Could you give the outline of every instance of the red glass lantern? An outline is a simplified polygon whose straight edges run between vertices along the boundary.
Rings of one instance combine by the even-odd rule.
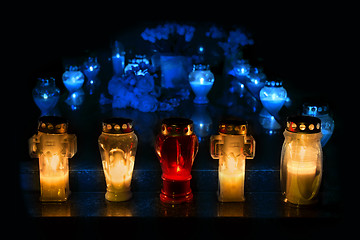
[[[193,131],[193,121],[185,118],[169,118],[162,121],[161,132],[157,137],[155,147],[156,153],[160,161],[162,172],[163,185],[161,190],[160,197],[161,201],[166,203],[175,204],[192,201],[193,195],[190,187],[191,173],[192,165],[198,150],[198,140]]]

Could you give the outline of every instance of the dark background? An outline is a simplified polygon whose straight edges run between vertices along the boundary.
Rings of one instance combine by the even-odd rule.
[[[23,18],[18,29],[17,50],[27,57],[23,80],[26,94],[31,94],[27,89],[32,89],[35,83],[36,78],[44,76],[52,76],[61,81],[61,75],[64,70],[63,62],[64,58],[72,58],[99,50],[109,49],[111,41],[118,38],[122,41],[126,49],[136,49],[140,53],[144,52],[146,44],[139,35],[146,27],[169,21],[176,21],[180,23],[201,25],[209,27],[213,22],[228,29],[238,26],[244,27],[253,37],[255,44],[250,51],[251,57],[264,67],[268,74],[281,77],[290,82],[295,88],[304,93],[304,97],[316,95],[326,99],[332,105],[336,105],[334,97],[340,86],[333,81],[338,64],[342,59],[337,58],[338,49],[342,45],[337,41],[344,24],[336,8],[328,5],[312,4],[276,5],[253,2],[250,4],[239,1],[236,6],[234,2],[225,2],[220,5],[216,4],[175,3],[171,6],[155,3],[143,8],[139,3],[114,5],[96,6],[89,9],[82,6],[71,5],[51,6],[51,8],[40,9],[26,13]],[[166,8],[160,10],[161,5]]]
[[[93,6],[89,9],[83,6],[53,4],[49,7],[45,6],[35,6],[19,16],[13,42],[18,64],[20,57],[25,61],[17,67],[16,72],[20,74],[12,83],[18,94],[25,99],[20,105],[14,104],[21,110],[17,112],[19,123],[24,123],[24,129],[18,129],[15,139],[16,146],[24,146],[24,142],[32,135],[34,123],[26,123],[26,116],[39,113],[32,100],[31,91],[35,84],[36,78],[52,76],[56,78],[58,87],[61,83],[61,76],[64,70],[63,59],[75,58],[82,55],[86,52],[99,51],[110,48],[111,40],[123,36],[125,47],[133,48],[141,37],[134,39],[130,38],[137,32],[141,33],[146,27],[167,21],[174,21],[187,24],[193,23],[207,25],[215,23],[230,29],[233,25],[245,27],[248,32],[252,33],[255,44],[251,51],[251,57],[260,63],[269,74],[280,77],[289,82],[291,87],[290,91],[298,93],[303,99],[312,98],[319,99],[328,102],[333,112],[336,126],[335,131],[345,138],[345,129],[344,125],[346,110],[343,106],[346,102],[346,95],[343,85],[336,74],[339,60],[336,56],[341,45],[337,40],[338,36],[346,23],[340,20],[341,13],[336,7],[325,5],[313,5],[297,2],[290,2],[284,5],[276,5],[263,6],[261,2],[247,5],[240,1],[199,4],[181,2],[153,3],[148,7],[141,8],[141,2],[134,2],[117,5]],[[19,217],[24,215],[24,208],[21,201],[17,203],[16,210]],[[345,173],[345,165],[338,170]],[[27,151],[20,151],[20,157]],[[345,211],[342,220],[346,219]],[[28,224],[26,219],[23,224]]]

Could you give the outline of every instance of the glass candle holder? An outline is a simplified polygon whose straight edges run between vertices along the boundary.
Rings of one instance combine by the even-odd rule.
[[[60,94],[60,90],[56,87],[54,78],[49,78],[47,79],[43,78],[39,78],[35,87],[32,92],[33,97],[34,101],[38,107],[41,111],[41,116],[50,115],[52,114],[52,111],[55,107],[59,99]]]
[[[132,120],[123,118],[111,118],[102,122],[102,132],[98,139],[99,148],[101,155],[103,168],[107,187],[107,191],[104,197],[109,201],[127,201],[132,197],[131,188],[130,189],[137,147],[138,139],[133,129],[133,124]]]
[[[68,90],[69,94],[65,101],[71,108],[73,110],[77,110],[82,103],[83,103],[84,97],[84,92],[81,88],[84,82],[84,74],[79,70],[81,69],[77,66],[67,66],[66,70],[62,76],[62,79],[65,86]]]
[[[233,67],[235,77],[240,78],[242,80],[243,77],[247,77],[250,72],[250,65],[247,60],[246,60],[240,59],[242,60],[237,60],[234,64],[234,69]]]
[[[70,93],[70,94],[80,89],[82,86],[84,82],[84,75],[80,70],[78,66],[73,66],[71,65],[67,67],[63,75],[62,76],[63,83]]]
[[[287,96],[287,91],[283,88],[283,84],[282,81],[266,81],[265,84],[264,89],[263,87],[260,91],[260,98],[261,102],[271,115],[276,115],[280,110],[284,104]]]
[[[85,88],[88,90],[90,95],[93,94],[94,90],[100,86],[100,81],[97,77],[97,75],[100,69],[100,66],[98,62],[97,63],[97,58],[89,57],[87,61],[84,62],[83,68],[84,73],[87,78],[86,85],[85,83]]]
[[[287,126],[284,132],[285,140],[282,147],[280,171],[280,177],[282,193],[285,197],[285,202],[288,202],[298,206],[303,205],[307,205],[316,203],[317,197],[321,182],[322,174],[322,160],[323,158],[320,140],[322,136],[321,129],[321,122],[318,118],[307,116],[297,116],[293,117],[289,117],[287,121]]]
[[[304,103],[303,106],[303,110],[302,114],[306,116],[311,116],[319,118],[321,121],[321,131],[323,135],[321,139],[321,143],[322,147],[324,147],[333,134],[335,124],[333,119],[329,114],[329,108],[327,104],[317,103]]]
[[[112,46],[112,60],[113,68],[115,75],[120,77],[124,72],[125,64],[125,57],[126,53],[124,50],[123,44],[122,43],[118,41],[114,41],[114,43]]]
[[[170,118],[162,120],[161,130],[156,139],[155,147],[156,153],[159,159],[162,170],[162,176],[163,184],[160,195],[160,200],[163,202],[173,204],[177,204],[192,201],[193,195],[190,187],[191,173],[191,169],[196,155],[198,151],[198,140],[193,131],[193,124],[192,120],[181,118]]]
[[[189,75],[189,81],[192,89],[195,94],[195,96],[194,103],[199,104],[206,104],[209,102],[207,98],[207,95],[211,89],[214,82],[214,76],[210,69],[209,65],[206,65],[198,64],[193,66],[193,70]]]
[[[77,150],[76,135],[67,133],[68,127],[68,123],[63,117],[49,116],[44,116],[39,119],[38,130],[37,134],[36,134],[29,139],[29,152],[31,157],[35,158],[39,158],[40,188],[40,201],[49,202],[59,202],[66,201],[68,198],[70,193],[69,184],[69,171],[68,158],[73,157]]]
[[[255,141],[253,137],[247,134],[248,125],[246,121],[236,120],[224,120],[220,122],[219,129],[219,135],[213,135],[211,138],[210,152],[213,159],[219,159],[219,166],[218,170],[219,176],[219,181],[218,200],[221,202],[241,202],[245,200],[244,193],[245,169],[245,159],[253,159],[255,155]]]

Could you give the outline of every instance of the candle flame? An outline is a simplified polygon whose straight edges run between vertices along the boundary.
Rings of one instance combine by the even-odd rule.
[[[54,172],[52,171],[56,171],[59,165],[60,161],[59,155],[57,154],[53,154],[48,151],[45,155],[45,159],[46,165],[47,166],[49,167],[49,171]]]
[[[316,170],[316,159],[306,147],[301,146],[298,150],[298,154],[292,154],[292,152],[290,152],[291,156],[287,164],[288,171],[299,174],[315,174]]]
[[[122,186],[131,180],[132,172],[133,161],[132,157],[127,158],[127,154],[126,154],[120,149],[115,148],[117,149],[112,149],[110,152],[110,163],[109,167],[108,172],[109,173],[105,172],[107,178],[111,180],[112,184],[117,185],[115,186],[120,187]]]
[[[230,153],[227,158],[227,169],[231,171],[233,171],[237,168],[237,164],[236,157],[235,158],[234,153]]]
[[[181,170],[180,166],[183,166],[184,165],[184,161],[183,157],[181,153],[181,145],[178,141],[177,139],[176,142],[177,155],[176,164],[176,172],[180,172]]]

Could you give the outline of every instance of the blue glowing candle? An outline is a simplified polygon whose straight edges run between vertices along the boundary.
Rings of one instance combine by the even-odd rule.
[[[100,69],[100,66],[97,61],[97,58],[95,58],[89,57],[87,61],[84,64],[84,73],[88,80],[87,80],[85,88],[88,89],[90,94],[92,94],[94,89],[98,87],[100,84],[100,82],[98,78],[96,77]]]
[[[41,111],[41,116],[47,115],[51,115],[51,112],[55,107],[58,101],[60,94],[60,90],[56,87],[54,78],[45,79],[39,78],[37,84],[33,90],[32,93],[34,101]]]
[[[264,107],[265,108],[273,115],[278,113],[284,104],[287,96],[287,92],[282,86],[282,81],[266,81],[265,83],[265,87],[260,90],[260,99]]]
[[[233,69],[234,71],[235,76],[239,78],[243,77],[247,77],[250,72],[250,65],[249,65],[247,60],[237,60],[237,62],[235,64]]]
[[[125,63],[125,55],[126,53],[123,46],[120,41],[115,41],[112,47],[112,60],[114,72],[116,76],[120,76],[124,73]]]
[[[84,82],[84,75],[77,66],[68,66],[66,70],[62,76],[63,82],[65,86],[68,90],[71,94],[81,88]]]
[[[210,70],[209,65],[205,65],[199,64],[198,65],[194,65],[193,70],[189,75],[189,81],[192,89],[196,96],[194,100],[194,103],[199,104],[206,104],[209,102],[207,96],[207,95],[212,87],[213,84],[215,79],[213,74]]]

